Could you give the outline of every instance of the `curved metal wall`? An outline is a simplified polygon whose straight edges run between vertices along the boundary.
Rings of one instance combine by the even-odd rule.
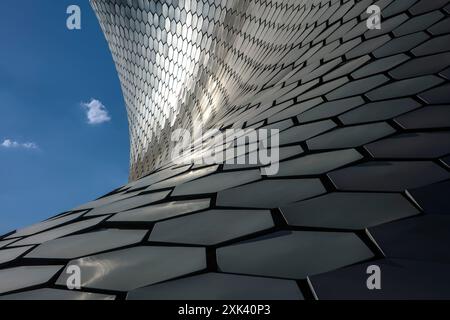
[[[170,136],[175,127],[191,127],[197,116],[206,128],[221,127],[225,122],[224,115],[231,109],[244,107],[274,76],[280,79],[291,70],[294,63],[298,66],[306,61],[317,49],[313,44],[320,44],[320,39],[313,38],[317,31],[312,32],[314,25],[326,26],[327,16],[338,17],[333,8],[325,13],[326,5],[319,10],[320,1],[305,1],[291,0],[285,1],[223,0],[150,1],[93,0],[92,3],[107,39],[120,77],[129,117],[131,148],[131,180],[135,180],[147,174],[169,159],[170,151]],[[319,62],[321,55],[309,58],[308,63]],[[295,61],[302,56],[303,60]]]

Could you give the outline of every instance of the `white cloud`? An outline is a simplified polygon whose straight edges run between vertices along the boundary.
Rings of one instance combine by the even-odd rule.
[[[82,105],[86,110],[86,114],[88,122],[88,123],[93,125],[105,123],[105,122],[109,122],[111,119],[106,108],[100,101],[95,99],[90,99],[92,100],[88,103],[82,103]]]
[[[4,148],[12,149],[13,148],[32,149],[38,149],[38,145],[36,143],[32,142],[21,143],[10,139],[5,139],[1,144],[0,146]]]

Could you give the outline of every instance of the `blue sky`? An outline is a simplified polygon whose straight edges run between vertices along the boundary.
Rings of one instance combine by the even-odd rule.
[[[128,176],[129,154],[128,127],[124,103],[117,74],[106,42],[88,0],[21,0],[2,0],[3,10],[0,10],[0,40],[2,44],[0,50],[0,234],[37,222],[98,197],[126,183]],[[82,30],[69,31],[66,27],[66,8],[74,3],[81,7]],[[90,103],[92,99],[98,100],[90,104],[91,109],[83,107],[81,103]],[[90,124],[87,115],[88,109],[92,119]],[[100,102],[106,107],[103,111]]]

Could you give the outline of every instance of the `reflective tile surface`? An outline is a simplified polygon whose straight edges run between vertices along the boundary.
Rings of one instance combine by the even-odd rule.
[[[422,299],[450,297],[448,270],[449,263],[450,121],[450,37],[448,1],[413,0],[391,1],[286,0],[268,1],[193,0],[163,1],[135,0],[91,0],[92,5],[108,43],[121,82],[130,125],[130,180],[118,190],[39,224],[0,237],[0,298],[41,299],[229,299]],[[263,173],[268,164],[210,164],[200,161],[204,155],[223,145],[232,150],[246,144],[234,137],[218,141],[205,137],[192,146],[192,155],[172,157],[176,147],[171,138],[176,129],[200,129],[205,133],[210,129],[279,129],[269,136],[280,139],[280,156],[272,162],[279,168],[274,176]],[[367,267],[374,264],[382,269],[383,291],[367,291]],[[382,29],[368,30],[366,8],[375,3],[382,9]],[[80,266],[82,288],[75,293],[65,290],[69,266]],[[253,156],[268,147],[258,138],[251,143]]]

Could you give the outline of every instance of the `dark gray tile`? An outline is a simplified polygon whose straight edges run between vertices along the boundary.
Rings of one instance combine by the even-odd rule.
[[[438,21],[444,17],[444,15],[438,11],[434,11],[423,15],[411,18],[406,22],[397,28],[393,32],[395,36],[400,36],[413,33],[424,30],[431,26]]]
[[[8,240],[0,241],[0,248],[6,247],[8,245],[14,242],[15,241],[19,240],[17,239],[10,239]]]
[[[230,210],[213,210],[204,212],[162,222],[156,224],[149,238],[150,241],[160,242],[179,243],[205,245],[213,245],[271,228],[274,226],[270,211]]]
[[[443,164],[447,166],[447,168],[450,168],[450,155],[448,156],[447,156],[439,160],[443,163]]]
[[[316,99],[314,99],[300,103],[294,105],[276,113],[268,117],[268,124],[272,124],[278,121],[294,117],[303,112],[313,107],[322,101],[321,97]]]
[[[450,41],[450,35],[445,35],[441,36],[432,38],[419,46],[416,48],[412,50],[412,53],[417,56],[421,56],[439,53],[439,52],[443,52],[448,51],[448,44]]]
[[[364,28],[362,22],[354,27],[351,31],[343,36],[339,35],[329,37],[326,41],[330,45],[332,45],[336,47],[332,52],[325,56],[324,61],[328,61],[343,56],[348,52],[355,48],[359,48],[358,45],[360,45],[362,41],[359,35],[364,31],[363,28]],[[362,50],[355,51],[354,55],[346,57],[349,59],[356,58],[367,54],[367,47],[363,47]],[[334,38],[342,38],[344,42],[340,44],[339,40],[334,40]],[[341,30],[346,28],[349,26],[344,25]],[[353,25],[357,22],[350,22],[351,25]],[[347,76],[340,79],[344,79],[347,80]],[[334,83],[332,87],[338,87]],[[325,86],[323,88],[328,88],[331,86]],[[378,45],[378,42],[372,45]]]
[[[354,149],[349,149],[347,150],[341,150],[337,151],[313,154],[305,156],[295,159],[282,162],[281,161],[279,170],[275,177],[299,176],[304,175],[315,175],[322,174],[357,161],[364,157]]]
[[[90,255],[99,252],[105,251],[138,243],[142,240],[148,231],[146,230],[128,230],[108,229],[104,230],[67,237],[46,242],[36,248],[26,255],[26,258],[37,258],[60,259],[70,259]]]
[[[364,100],[360,97],[354,97],[350,98],[323,103],[316,107],[301,114],[297,117],[300,123],[326,119],[331,118],[337,115],[341,114],[358,106],[363,104]]]
[[[79,259],[70,262],[67,266],[76,266],[80,267],[82,276],[81,284],[83,288],[99,289],[121,291],[128,291],[174,278],[202,270],[206,268],[206,257],[205,250],[201,248],[165,247],[136,247]],[[56,283],[60,285],[65,285],[68,277],[65,270]]]
[[[420,14],[434,10],[437,10],[441,8],[448,3],[448,0],[437,0],[431,1],[421,0],[421,1],[415,4],[410,10],[410,11],[413,15],[417,15]]]
[[[6,247],[8,245],[15,241],[17,241],[17,239],[9,239],[11,240],[0,241],[0,248]]]
[[[372,122],[376,121],[387,120],[399,115],[403,114],[418,108],[421,106],[418,102],[412,99],[408,98],[403,99],[391,100],[379,102],[369,103],[365,105],[344,114],[338,118],[346,125],[351,124],[355,124],[367,122]]]
[[[297,96],[298,101],[303,101],[322,96],[335,89],[338,88],[343,85],[349,81],[347,77],[343,77],[323,84],[317,87],[312,89],[298,97]]]
[[[434,35],[439,35],[447,33],[450,28],[450,18],[447,18],[429,28],[428,31],[430,32]]]
[[[44,288],[45,289],[40,289],[12,294],[10,295],[0,296],[0,300],[13,301],[13,300],[26,301],[64,301],[83,300],[81,301],[90,300],[115,300],[116,297],[113,295],[100,294],[96,293],[92,293],[77,291],[62,290],[58,289]]]
[[[371,53],[378,48],[379,48],[390,41],[392,39],[387,35],[383,35],[378,37],[367,40],[364,41],[347,53],[346,52],[346,57],[349,59],[361,56],[367,54]],[[368,30],[367,29],[366,23],[364,23],[364,31]]]
[[[412,133],[397,135],[393,137],[381,140],[370,144],[365,147],[374,158],[388,158],[392,159],[397,158],[410,158],[431,159],[438,158],[445,155],[450,154],[450,132],[424,132],[422,133]]]
[[[370,30],[366,31],[365,36],[367,39],[384,34],[388,34],[408,20],[408,15],[404,13],[403,13],[396,16],[386,19],[385,18],[382,22],[382,28],[378,30],[377,29],[373,30]]]
[[[328,174],[333,183],[339,190],[348,191],[397,191],[401,192],[407,189],[418,188],[433,183],[439,182],[450,178],[450,173],[433,163],[426,161],[411,161],[409,162],[372,162],[339,170]]]
[[[59,271],[64,267],[62,266],[57,266],[26,266],[0,270],[0,294],[14,291],[46,283]]]
[[[127,296],[127,300],[303,300],[303,296],[298,287],[295,281],[291,280],[276,279],[225,274],[213,273],[209,273],[159,284],[131,291]]]
[[[319,136],[307,141],[308,147],[312,150],[334,149],[345,148],[351,148],[361,146],[365,144],[382,138],[395,133],[395,131],[391,126],[383,122],[381,123],[377,123],[364,125],[339,128]]]
[[[295,145],[291,146],[281,147],[279,149],[279,161],[283,161],[284,160],[303,153],[304,152],[301,146],[299,145]],[[231,170],[242,169],[247,168],[245,169],[260,167],[265,166],[261,162],[259,158],[258,159],[258,164],[225,164],[223,168],[224,171]],[[252,153],[254,156],[259,157],[258,153],[259,153],[261,149],[259,151]],[[270,153],[266,150],[268,149],[263,149],[264,154],[268,154]],[[236,160],[235,163],[237,162]]]
[[[392,1],[392,3],[384,9],[382,11],[382,16],[385,17],[389,17],[407,10],[415,4],[418,0],[404,0],[402,1]]]
[[[130,191],[141,188],[150,186],[151,185],[178,175],[183,173],[187,171],[191,166],[192,165],[185,165],[180,167],[172,169],[167,169],[161,170],[148,176],[131,183],[130,186],[131,186]]]
[[[336,125],[333,121],[329,120],[308,124],[300,125],[289,129],[285,131],[280,133],[280,142],[279,140],[280,145],[284,145],[294,143],[302,142],[310,138],[327,131],[332,129],[336,127]]]
[[[408,191],[411,196],[420,206],[427,214],[439,214],[450,215],[450,199],[448,195],[450,194],[450,181],[445,181],[443,182],[434,184],[415,189],[409,190]]]
[[[390,75],[396,79],[402,79],[420,76],[424,75],[428,75],[437,73],[443,70],[450,65],[450,53],[444,53],[440,54],[418,58],[411,60],[389,72]]]
[[[378,49],[373,52],[374,56],[377,58],[388,56],[400,53],[407,52],[429,39],[429,36],[424,32],[418,32],[411,34],[396,38],[393,39]]]
[[[291,119],[287,119],[279,122],[277,122],[270,124],[265,125],[259,128],[262,129],[271,130],[275,129],[276,130],[283,131],[293,126],[293,122]]]
[[[450,103],[450,85],[447,81],[447,83],[443,85],[420,94],[419,97],[426,101],[427,103],[432,104],[446,104]]]
[[[224,191],[218,193],[217,202],[218,206],[236,207],[271,208],[276,208],[282,205],[320,195],[326,192],[326,191],[319,179],[298,179],[294,180],[266,180]]]
[[[84,210],[91,209],[102,206],[110,204],[114,202],[135,196],[140,192],[123,192],[104,197],[90,202],[80,206],[72,210]]]
[[[383,75],[375,75],[370,77],[362,79],[352,81],[342,86],[326,95],[327,100],[334,100],[363,94],[389,81],[387,77]]]
[[[25,247],[21,247],[8,249],[4,249],[0,250],[0,264],[3,264],[11,261],[14,260],[32,248],[32,246],[27,246]]]
[[[362,67],[366,62],[370,60],[370,56],[368,54],[357,59],[351,60],[338,67],[337,69],[324,75],[323,78],[324,81],[328,81],[337,78],[351,74],[353,71],[358,69]]]
[[[35,244],[39,244],[62,237],[93,227],[103,221],[106,217],[98,217],[91,219],[85,220],[54,229],[49,230],[23,239],[19,241],[14,243],[14,246],[22,246]]]
[[[448,285],[450,278],[448,271],[448,265],[428,262],[396,259],[384,259],[352,266],[320,275],[311,277],[310,280],[314,291],[320,300],[417,300],[440,299],[450,299],[450,293]],[[367,270],[370,265],[376,265],[380,267],[381,273],[381,290],[368,290],[366,285],[368,277]]]
[[[268,107],[270,108],[261,109],[258,114],[250,119],[247,123],[247,125],[252,126],[257,123],[261,121],[265,121],[265,120],[273,115],[277,115],[279,113],[289,109],[294,106],[293,105],[293,100],[289,100],[289,101],[273,106]],[[277,120],[274,119],[271,120],[274,124]],[[316,102],[312,101],[312,103],[318,103],[320,102]],[[271,104],[274,102],[272,101],[269,103]]]
[[[187,182],[206,176],[213,173],[217,171],[219,165],[210,166],[196,170],[193,170],[186,173],[177,176],[154,184],[148,187],[145,191],[151,191],[166,188],[170,188],[181,184]]]
[[[153,203],[161,200],[165,198],[172,191],[160,191],[162,192],[157,192],[141,195],[126,199],[115,202],[111,204],[95,208],[86,214],[86,216],[93,216],[118,213],[119,212],[129,210]]]
[[[245,170],[241,171],[218,173],[207,177],[198,179],[190,182],[187,182],[176,187],[171,196],[177,196],[201,194],[213,193],[231,188],[259,180],[261,177],[259,170]]]
[[[405,54],[398,54],[393,56],[377,59],[369,64],[358,69],[352,73],[352,76],[357,79],[389,70],[409,59],[409,57]]]
[[[313,80],[302,84],[295,88],[291,91],[277,99],[277,102],[285,102],[294,98],[306,92],[313,87],[319,83],[319,81],[317,80]],[[280,120],[283,118],[276,118],[275,122],[276,121]]]
[[[48,220],[34,225],[17,231],[6,238],[7,239],[20,237],[27,236],[51,229],[61,225],[65,224],[78,218],[87,211],[83,211],[78,213],[65,216],[51,220]]]
[[[185,214],[207,209],[210,207],[211,199],[201,199],[197,200],[175,201],[145,207],[123,212],[115,215],[107,221],[118,222],[153,222],[166,219]]]
[[[446,68],[446,69],[440,72],[439,75],[449,80],[450,80],[450,68]]]
[[[369,5],[370,6],[372,1],[368,0],[361,0],[363,1],[355,2],[355,3],[351,8],[345,15],[343,19],[345,21],[350,19],[354,19],[361,15],[362,11],[363,13]]]
[[[446,105],[440,105],[436,106],[428,106],[410,113],[406,114],[395,119],[396,122],[400,124],[403,128],[408,129],[420,129],[429,128],[450,127],[450,106]]]
[[[303,279],[308,276],[318,274],[372,258],[373,254],[356,235],[349,233],[319,232],[308,232],[282,232],[274,234],[270,237],[261,238],[218,249],[217,254],[217,262],[220,271],[235,273],[276,277],[294,279]]]
[[[429,75],[405,80],[397,81],[379,88],[372,91],[367,94],[368,98],[374,101],[382,100],[413,95],[417,94],[437,85],[443,82],[444,80],[434,76]]]
[[[450,216],[446,215],[426,215],[395,222],[369,229],[370,233],[377,243],[381,248],[388,258],[397,258],[406,259],[428,261],[426,262],[450,263],[450,252],[448,249],[450,241],[450,234],[448,231],[450,227]]]

